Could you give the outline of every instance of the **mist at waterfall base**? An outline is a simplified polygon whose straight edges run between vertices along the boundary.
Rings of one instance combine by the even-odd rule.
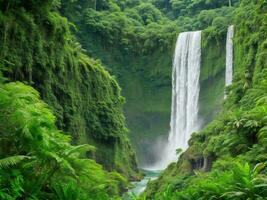
[[[172,104],[171,115],[170,130],[168,140],[160,138],[154,148],[157,153],[159,158],[157,162],[149,166],[145,166],[144,169],[157,170],[164,169],[172,162],[177,161],[178,157],[176,154],[176,149],[186,150],[188,146],[188,142],[192,133],[198,131],[201,127],[201,121],[198,115],[200,85],[199,81],[201,60],[201,31],[197,31],[193,32],[187,32],[179,34],[176,45],[173,62],[172,81]]]

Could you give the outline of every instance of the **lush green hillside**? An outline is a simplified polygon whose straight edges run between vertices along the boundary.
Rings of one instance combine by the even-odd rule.
[[[116,81],[98,62],[85,55],[84,51],[69,30],[76,27],[58,13],[58,9],[60,5],[58,1],[0,1],[0,68],[5,78],[5,82],[20,81],[37,89],[41,97],[49,106],[56,117],[56,124],[58,129],[62,130],[72,136],[71,144],[90,144],[96,147],[95,151],[85,153],[88,157],[103,165],[106,170],[119,172],[127,179],[138,179],[138,172],[135,154],[129,141],[122,108],[125,100],[121,95],[121,90]],[[15,135],[17,141],[26,137],[35,137],[45,143],[42,138],[47,134],[45,121],[42,117],[42,112],[38,113],[38,106],[33,110],[27,107],[23,108],[24,104],[38,104],[36,92],[19,83],[17,87],[13,84],[1,85],[1,92],[6,96],[1,96],[1,101],[7,98],[13,98],[12,94],[18,92],[18,96],[14,98],[15,103],[10,102],[14,112],[22,112],[22,118],[29,117],[29,121],[14,122],[13,128],[23,135]],[[10,113],[11,117],[9,124],[5,124],[3,119],[9,115],[1,112],[2,121],[1,130],[1,146],[6,146],[0,152],[0,159],[5,159],[6,156],[31,156],[32,151],[39,151],[36,146],[26,149],[16,149],[16,142],[13,147],[7,148],[6,139],[13,141],[11,136],[5,134],[13,131],[8,129],[13,124],[12,120],[17,118]],[[96,173],[99,178],[95,184],[85,180],[83,184],[87,187],[103,187],[110,178],[104,177],[107,173],[98,165],[91,160],[83,161],[92,163],[87,170],[94,170],[87,175]],[[25,193],[30,193],[24,184],[31,184],[30,179],[43,178],[46,169],[42,169],[39,165],[28,166],[35,170],[43,170],[39,176],[37,172],[30,178],[28,172],[21,172],[21,178],[26,181],[17,193],[18,198]],[[46,183],[57,179],[53,175],[50,180],[35,186],[44,192]],[[1,169],[18,163],[12,160],[1,166]],[[54,126],[54,118],[50,112],[49,114],[53,119],[47,126],[54,127],[52,131],[58,132]],[[46,158],[61,162],[59,154]],[[29,161],[22,162],[18,169],[35,161]],[[34,93],[34,102],[28,99],[28,94]],[[20,111],[20,107],[16,108],[16,101],[23,103]],[[28,136],[23,134],[37,134],[40,128],[41,135]],[[38,162],[47,162],[40,157],[36,156]],[[11,95],[5,93],[6,87],[10,88]],[[20,182],[14,174],[14,181]],[[54,142],[58,143],[60,139],[55,138]],[[54,133],[51,135],[51,141],[53,142]],[[69,166],[79,171],[78,167]],[[35,121],[39,122],[31,127]],[[58,151],[52,147],[51,151]],[[4,169],[3,174],[9,171]],[[3,182],[7,190],[7,185]],[[11,196],[10,198],[17,199]]]
[[[267,6],[265,1],[251,1],[243,0],[240,6],[235,12],[234,22],[236,31],[234,42],[235,48],[234,81],[233,85],[228,88],[228,97],[223,106],[223,110],[218,117],[199,133],[194,134],[189,143],[190,145],[189,149],[181,155],[178,162],[171,165],[161,176],[157,181],[151,183],[146,193],[149,199],[226,199],[264,199],[266,196],[266,131],[266,63],[266,43],[264,35],[266,31],[266,12]]]

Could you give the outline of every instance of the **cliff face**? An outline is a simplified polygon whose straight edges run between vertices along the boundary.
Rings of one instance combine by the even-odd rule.
[[[171,81],[172,59],[172,48],[168,48],[165,52],[159,50],[147,55],[133,55],[135,54],[126,55],[115,47],[106,48],[97,41],[98,36],[88,34],[84,31],[82,36],[91,42],[85,43],[85,49],[89,49],[90,54],[97,58],[100,58],[104,65],[109,67],[110,73],[115,74],[122,88],[122,93],[126,98],[126,103],[124,109],[127,124],[130,131],[130,138],[133,143],[139,159],[141,166],[153,163],[158,158],[155,150],[157,141],[160,138],[167,138],[169,129],[171,105]]]
[[[90,58],[84,54],[80,44],[78,43],[70,32],[74,25],[69,23],[66,18],[61,17],[56,10],[56,6],[53,1],[45,1],[36,6],[33,2],[22,1],[17,3],[5,1],[1,3],[0,18],[0,34],[1,38],[0,47],[0,62],[4,75],[12,81],[22,81],[28,83],[39,91],[43,100],[49,104],[53,110],[57,118],[57,124],[59,128],[69,133],[73,136],[73,143],[79,144],[83,143],[87,143],[95,145],[97,149],[95,155],[87,155],[95,158],[97,162],[101,163],[109,170],[116,170],[122,173],[128,177],[134,177],[138,172],[136,161],[135,154],[131,147],[127,133],[128,131],[125,125],[125,119],[122,110],[124,103],[124,99],[121,95],[121,90],[115,79],[96,61]]]
[[[65,7],[64,13],[73,21],[78,24],[79,30],[77,34],[80,41],[88,54],[97,59],[100,59],[102,63],[111,74],[116,76],[122,88],[122,93],[126,98],[126,103],[124,109],[127,124],[130,131],[129,135],[137,153],[139,161],[142,166],[153,163],[157,159],[157,155],[154,150],[155,144],[159,138],[164,138],[168,137],[171,103],[171,76],[172,64],[173,44],[175,43],[177,32],[177,26],[172,27],[170,26],[169,30],[153,23],[152,30],[147,29],[147,33],[143,33],[147,27],[140,28],[139,25],[142,26],[140,22],[136,22],[128,16],[127,11],[121,10],[97,10],[90,9],[90,6],[81,7],[78,17],[67,13],[73,13],[82,2],[80,1],[73,4],[72,8]],[[72,12],[67,11],[69,8]]]
[[[201,90],[200,88],[199,105],[199,115],[201,119],[204,126],[214,119],[214,118],[222,108],[223,96],[224,96],[225,76],[225,60],[226,60],[225,56],[226,50],[225,46],[226,40],[226,33],[225,31],[221,34],[219,38],[210,37],[210,34],[208,30],[204,30],[202,36],[202,48],[201,65],[200,84]]]

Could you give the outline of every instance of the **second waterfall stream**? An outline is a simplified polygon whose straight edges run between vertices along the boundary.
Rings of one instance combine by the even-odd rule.
[[[234,27],[233,25],[228,27],[226,43],[226,68],[225,85],[228,86],[232,84],[233,74],[233,43],[234,31]]]
[[[190,138],[192,133],[199,130],[201,123],[198,114],[199,104],[198,106],[199,99],[200,85],[199,81],[201,60],[201,31],[194,32],[185,32],[180,34],[177,40],[176,45],[173,62],[172,83],[172,100],[171,117],[169,137],[167,143],[160,153],[162,154],[161,158],[154,168],[162,169],[166,168],[168,164],[177,160],[176,149],[180,149],[185,150],[188,145],[188,141]]]

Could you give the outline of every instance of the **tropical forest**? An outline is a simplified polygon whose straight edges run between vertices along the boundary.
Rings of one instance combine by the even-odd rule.
[[[267,200],[267,0],[0,0],[0,200]]]

